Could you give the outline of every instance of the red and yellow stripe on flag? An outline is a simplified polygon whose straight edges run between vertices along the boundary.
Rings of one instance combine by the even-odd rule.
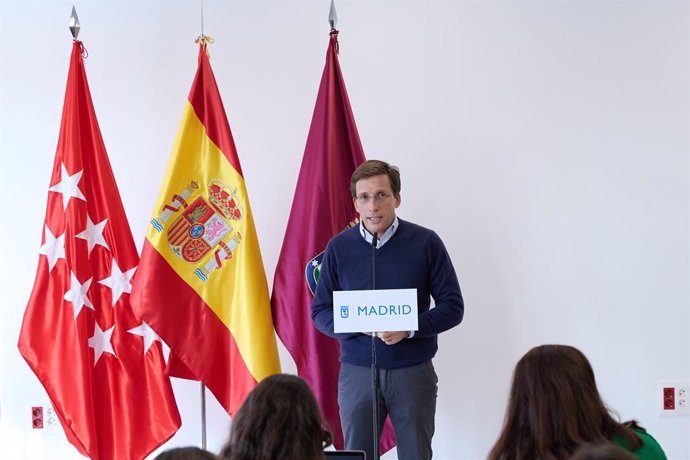
[[[280,370],[266,278],[245,183],[227,118],[206,51],[206,44],[202,42],[199,52],[199,64],[144,245],[140,263],[134,282],[132,302],[135,309],[172,349],[168,368],[171,375],[199,380],[204,383],[231,416],[258,381]]]

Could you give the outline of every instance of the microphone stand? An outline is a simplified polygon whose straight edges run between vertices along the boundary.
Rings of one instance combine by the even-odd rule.
[[[372,370],[372,383],[373,421],[373,443],[374,441],[373,460],[380,460],[380,453],[379,449],[380,445],[380,438],[378,422],[379,414],[379,376],[376,349],[377,332],[372,332],[371,338]],[[378,234],[374,232],[372,242],[372,290],[376,290],[376,275],[375,264],[376,250],[378,242]]]

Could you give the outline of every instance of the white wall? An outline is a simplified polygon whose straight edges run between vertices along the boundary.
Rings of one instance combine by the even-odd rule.
[[[690,378],[689,217],[689,9],[685,1],[352,1],[338,0],[341,63],[367,157],[386,159],[401,167],[403,182],[401,216],[438,230],[458,269],[467,304],[464,324],[442,335],[436,365],[441,380],[434,450],[438,459],[479,459],[485,457],[501,426],[510,375],[519,356],[538,343],[568,343],[581,348],[592,361],[604,399],[626,419],[636,417],[659,440],[671,459],[690,459],[690,417],[660,418],[656,408],[656,383],[659,379]],[[0,198],[0,442],[4,458],[80,458],[59,432],[38,434],[29,430],[29,406],[47,403],[44,391],[15,348],[21,320],[32,285],[63,101],[71,43],[67,27],[71,1],[1,1],[0,6]],[[245,173],[269,280],[276,264],[324,62],[328,36],[328,1],[205,1],[205,32],[218,40],[211,48],[212,60]],[[84,44],[90,53],[86,65],[97,114],[136,242],[141,244],[196,67],[195,37],[199,34],[199,1],[76,1]],[[176,381],[175,387],[184,425],[167,447],[200,443],[198,384]],[[209,396],[209,448],[218,449],[224,441],[229,419]],[[283,352],[283,369],[294,372],[294,364]]]

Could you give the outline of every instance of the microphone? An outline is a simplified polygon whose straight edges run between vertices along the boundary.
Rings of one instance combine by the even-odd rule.
[[[376,231],[373,235],[372,240],[372,289],[375,290],[376,288],[376,284],[375,279],[376,281],[375,258],[376,254],[375,252],[377,248],[378,242],[378,234]]]
[[[372,361],[371,365],[372,377],[372,407],[373,437],[374,442],[373,451],[373,460],[380,460],[380,439],[380,434],[378,425],[379,413],[378,409],[379,391],[379,380],[376,347],[377,332],[371,334],[371,349]],[[372,289],[376,290],[376,267],[375,263],[376,255],[376,250],[378,242],[378,233],[374,232],[372,240]]]

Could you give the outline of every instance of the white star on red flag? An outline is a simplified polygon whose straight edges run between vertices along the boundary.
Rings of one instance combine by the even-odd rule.
[[[70,271],[70,288],[64,295],[64,299],[72,303],[74,311],[74,316],[75,320],[82,309],[84,305],[95,311],[94,307],[87,295],[89,288],[93,278],[89,278],[82,286],[74,273]]]
[[[113,257],[111,265],[111,276],[107,278],[98,281],[98,283],[102,284],[110,288],[112,292],[112,305],[113,308],[123,293],[131,293],[132,287],[131,280],[136,270],[136,266],[124,272],[121,271],[114,258]]]
[[[95,322],[94,335],[88,339],[88,346],[94,349],[94,367],[103,353],[109,353],[116,357],[116,355],[111,342],[113,332],[115,328],[114,324],[110,329],[104,331],[101,329],[97,322]]]
[[[130,329],[127,332],[140,336],[144,339],[144,354],[146,354],[149,349],[155,341],[161,341],[160,337],[143,321],[140,326]]]
[[[52,233],[47,225],[45,225],[45,243],[40,247],[39,254],[47,256],[49,267],[49,273],[51,272],[59,259],[65,259],[65,249],[64,245],[65,233],[64,233],[56,238]]]
[[[65,166],[62,162],[61,169],[61,181],[48,189],[50,191],[62,194],[63,204],[63,210],[66,210],[69,202],[70,198],[74,197],[86,201],[86,199],[82,192],[79,188],[78,184],[83,173],[83,169],[72,175],[69,175]]]
[[[87,215],[86,229],[79,233],[74,237],[86,240],[88,244],[88,253],[90,257],[91,252],[96,245],[100,245],[108,249],[109,249],[108,245],[103,235],[103,232],[108,220],[107,218],[99,223],[94,225],[90,217]]]

